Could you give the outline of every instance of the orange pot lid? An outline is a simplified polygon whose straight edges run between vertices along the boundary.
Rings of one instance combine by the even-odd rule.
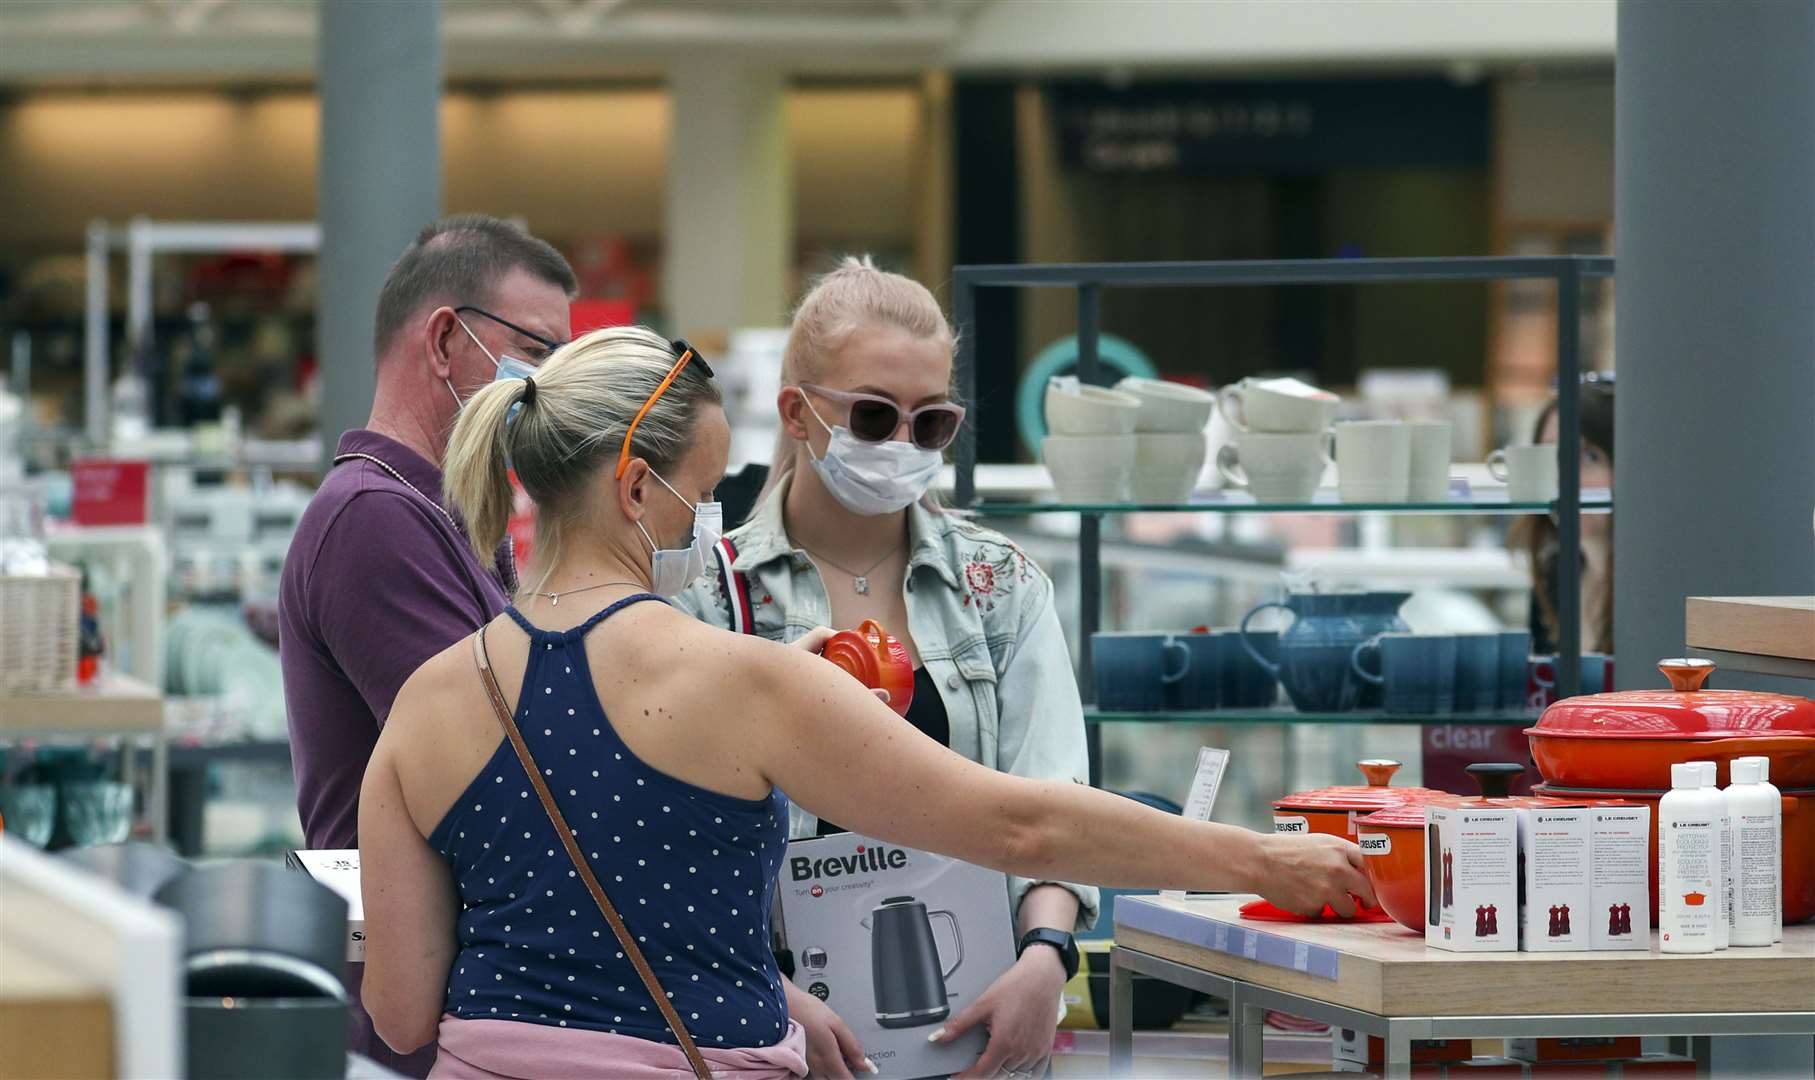
[[[1421,787],[1390,787],[1389,782],[1392,775],[1401,767],[1401,763],[1385,759],[1367,759],[1356,764],[1369,781],[1367,785],[1332,786],[1288,795],[1274,802],[1274,808],[1280,810],[1314,810],[1353,812],[1371,812],[1408,802],[1422,802],[1447,793]]]
[[[1704,684],[1715,669],[1714,662],[1696,657],[1660,660],[1657,667],[1671,681],[1672,689],[1624,691],[1566,698],[1549,705],[1536,726],[1525,730],[1527,735],[1633,739],[1701,739],[1770,736],[1815,736],[1815,701],[1802,697],[1758,691],[1704,689]]]

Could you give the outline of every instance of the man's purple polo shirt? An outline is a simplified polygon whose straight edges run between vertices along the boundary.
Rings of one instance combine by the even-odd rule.
[[[357,458],[338,464],[327,474],[299,523],[286,558],[279,592],[280,654],[300,817],[309,849],[357,847],[358,799],[365,768],[399,688],[420,665],[498,615],[508,602],[501,582],[515,579],[507,547],[489,569],[476,558],[464,533],[442,509],[442,475],[434,465],[397,441],[364,429],[346,432],[336,455],[366,454],[385,462],[409,483],[405,485],[373,461]]]

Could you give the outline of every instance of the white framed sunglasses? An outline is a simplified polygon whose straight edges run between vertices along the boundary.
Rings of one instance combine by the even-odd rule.
[[[913,445],[927,450],[942,451],[952,443],[966,414],[965,407],[951,402],[939,402],[905,410],[893,400],[878,395],[835,390],[812,384],[802,383],[796,387],[847,407],[849,411],[848,429],[860,441],[878,443],[890,441],[905,419]]]

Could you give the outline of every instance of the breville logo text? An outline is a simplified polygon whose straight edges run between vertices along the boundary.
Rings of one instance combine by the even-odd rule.
[[[834,877],[904,868],[908,862],[907,852],[900,849],[890,849],[879,847],[860,847],[856,853],[848,856],[813,859],[801,855],[790,860],[791,878],[797,882],[819,877]]]

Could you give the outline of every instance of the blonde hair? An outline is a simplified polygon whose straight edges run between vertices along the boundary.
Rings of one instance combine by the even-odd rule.
[[[460,411],[447,450],[444,487],[449,505],[465,519],[472,547],[483,563],[490,561],[505,535],[513,497],[507,471],[511,467],[537,507],[536,552],[545,571],[557,564],[565,532],[582,508],[576,498],[596,469],[614,466],[630,423],[678,359],[669,342],[642,326],[595,330],[558,349],[535,371],[533,398],[527,380],[498,380],[478,391]],[[660,472],[672,466],[687,450],[701,404],[721,402],[720,390],[701,365],[691,362],[638,422],[630,451]],[[519,414],[506,422],[512,406],[522,404]]]
[[[957,339],[935,297],[926,287],[908,277],[876,268],[869,255],[844,257],[834,269],[817,280],[795,310],[783,352],[781,382],[784,387],[818,380],[829,362],[860,328],[877,326],[893,327],[939,344],[950,354]],[[762,502],[795,470],[800,442],[783,430],[779,432],[768,479],[757,501]]]

